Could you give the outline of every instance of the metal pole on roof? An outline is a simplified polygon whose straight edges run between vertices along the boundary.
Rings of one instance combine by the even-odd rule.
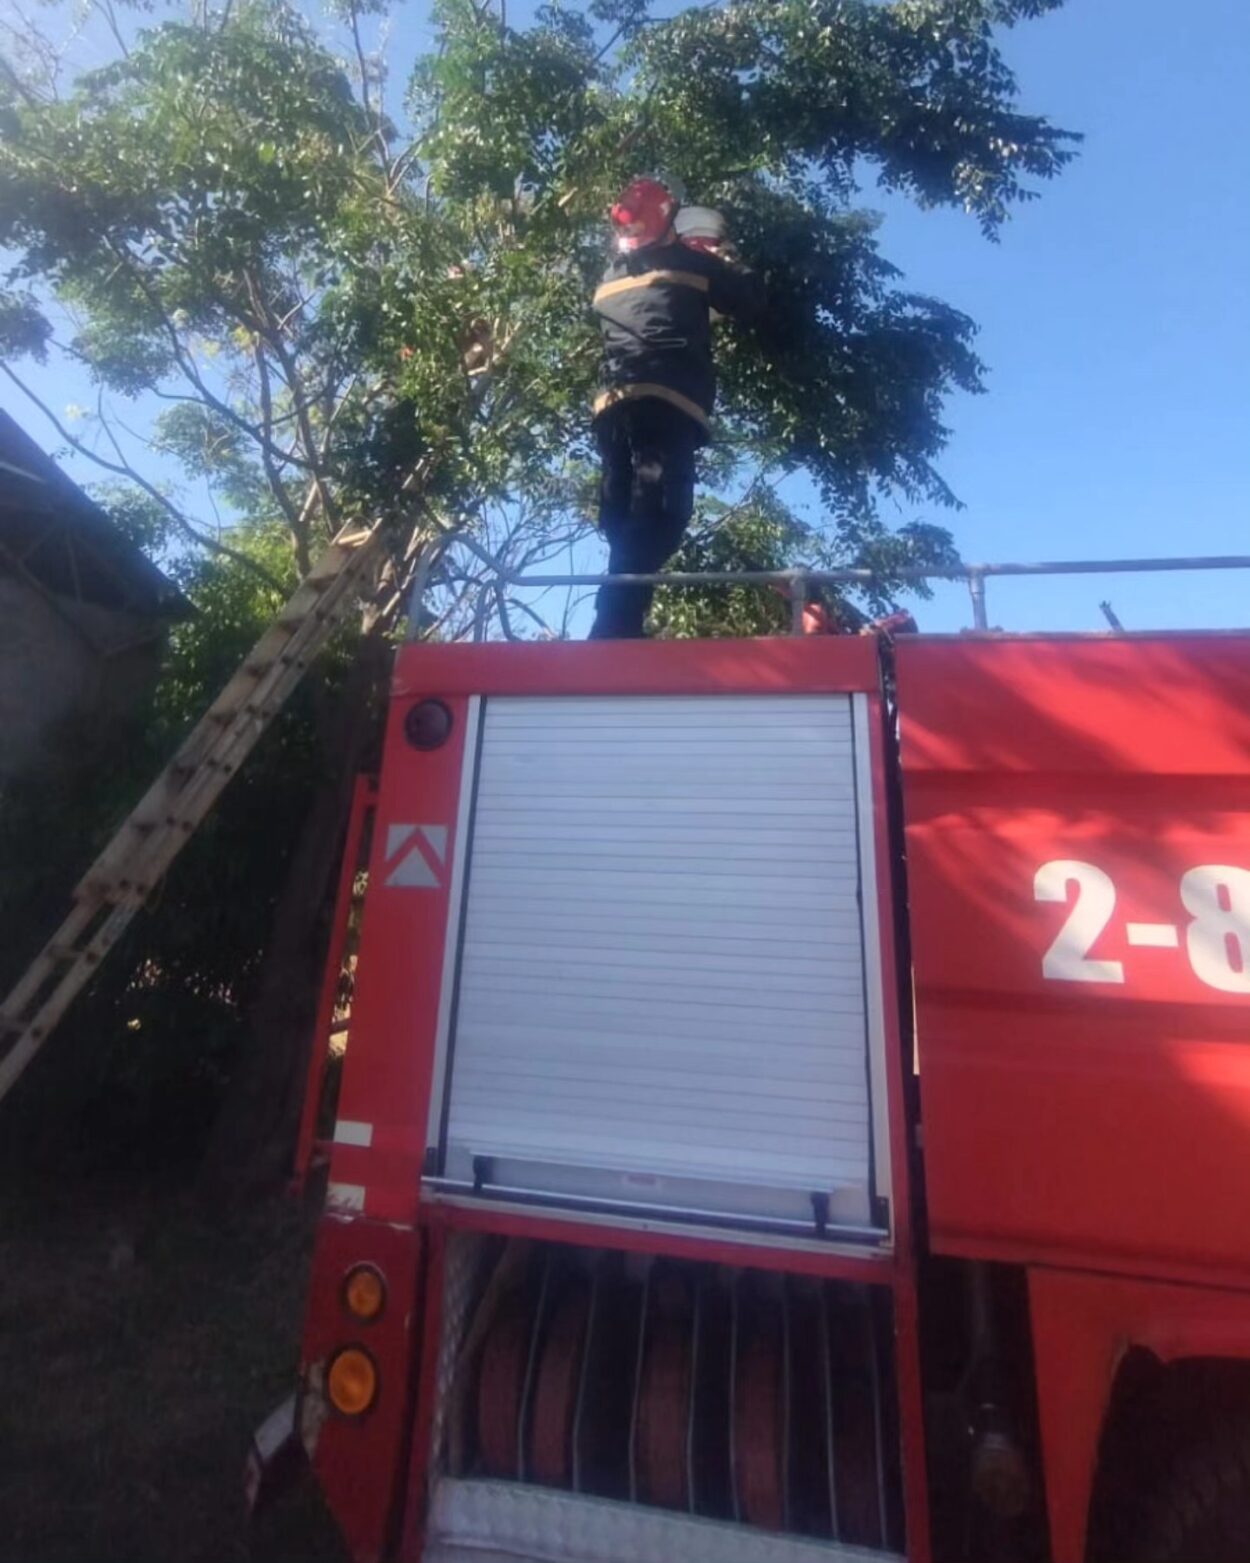
[[[977,567],[969,567],[967,578],[972,605],[974,628],[978,630],[988,629],[988,620],[986,602],[985,572]]]
[[[807,582],[803,571],[798,571],[796,575],[791,592],[791,633],[800,637],[804,632],[804,615],[807,602]]]

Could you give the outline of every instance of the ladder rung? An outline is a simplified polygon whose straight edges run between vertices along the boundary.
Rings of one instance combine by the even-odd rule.
[[[341,536],[330,542],[302,584],[309,584],[315,581],[334,578],[339,574],[359,548],[372,535],[368,530],[345,537]]]
[[[51,945],[47,951],[48,957],[61,965],[71,965],[80,959],[84,959],[90,964],[98,963],[108,946],[101,948],[93,939],[82,946],[68,945]]]
[[[118,893],[118,886],[111,881],[87,877],[78,886],[76,897],[80,904],[96,902],[111,903],[116,900]]]
[[[119,904],[126,898],[132,896],[146,896],[152,887],[149,883],[132,881],[128,878],[122,877],[115,881],[87,879],[80,885],[79,901],[96,900],[111,904]]]
[[[89,940],[82,944],[78,944],[72,941],[65,943],[52,943],[46,948],[45,953],[48,959],[53,963],[64,964],[78,958],[89,945]]]

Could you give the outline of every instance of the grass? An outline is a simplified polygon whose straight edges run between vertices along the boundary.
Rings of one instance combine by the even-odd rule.
[[[347,1556],[310,1481],[250,1527],[242,1503],[242,1469],[254,1427],[293,1387],[311,1240],[311,1221],[291,1202],[225,1216],[183,1197],[159,1198],[99,1184],[6,1195],[0,1214],[0,1561],[15,1563],[341,1563]]]

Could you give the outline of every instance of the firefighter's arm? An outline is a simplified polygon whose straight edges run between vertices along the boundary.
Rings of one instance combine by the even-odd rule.
[[[711,308],[721,314],[731,316],[752,330],[759,342],[775,352],[785,352],[800,336],[792,311],[775,295],[765,279],[750,271],[728,264],[716,257],[709,256],[709,301]]]
[[[706,255],[706,263],[709,285],[709,303],[711,308],[720,314],[730,316],[746,325],[756,325],[766,313],[766,295],[762,282],[754,273],[732,265],[712,255]]]

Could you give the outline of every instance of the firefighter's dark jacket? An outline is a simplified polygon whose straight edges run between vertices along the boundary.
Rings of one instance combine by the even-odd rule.
[[[592,300],[602,329],[604,348],[603,388],[594,405],[596,415],[622,400],[651,397],[667,401],[689,416],[704,432],[708,428],[715,397],[715,376],[711,345],[710,310],[753,323],[762,312],[763,290],[755,278],[702,251],[674,243],[653,246],[614,258]]]

